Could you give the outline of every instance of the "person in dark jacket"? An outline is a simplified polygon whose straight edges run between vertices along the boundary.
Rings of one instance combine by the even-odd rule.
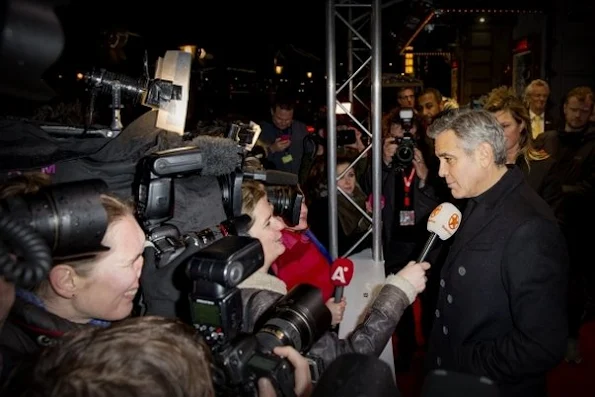
[[[522,170],[529,184],[551,207],[561,224],[562,222],[561,204],[562,200],[562,185],[560,179],[556,177],[555,171],[556,167],[556,161],[549,153],[538,147],[532,138],[531,121],[528,110],[523,103],[509,87],[501,87],[491,91],[483,108],[493,114],[503,128],[506,144],[507,164],[515,164]]]
[[[88,326],[108,326],[110,322],[124,319],[130,315],[138,288],[143,259],[142,255],[145,243],[145,235],[136,221],[131,207],[111,195],[101,195],[100,200],[107,214],[108,225],[101,244],[109,249],[91,257],[61,261],[54,264],[49,273],[48,278],[31,290],[17,288],[14,303],[1,330],[0,339],[0,352],[2,356],[2,377],[7,377],[14,368],[44,347],[51,345],[67,331]],[[19,177],[18,181],[4,185],[0,192],[0,200],[20,193],[35,192],[40,186],[33,186],[30,179]]]
[[[379,356],[388,342],[405,308],[411,304],[418,293],[424,290],[426,281],[425,272],[430,266],[425,262],[419,263],[411,262],[397,274],[389,276],[372,305],[364,321],[344,340],[340,340],[335,332],[326,332],[312,347],[307,354],[322,360],[326,367],[337,357],[343,354],[354,352]],[[242,212],[251,216],[253,222],[249,230],[249,235],[259,240],[263,246],[264,256],[264,263],[261,269],[242,282],[239,286],[244,304],[243,315],[245,332],[253,332],[256,323],[261,315],[287,293],[286,285],[282,280],[268,273],[270,266],[286,249],[281,240],[282,223],[272,215],[272,209],[262,185],[254,181],[247,181],[242,186]]]
[[[439,175],[444,178],[454,198],[467,200],[461,224],[441,271],[440,289],[427,358],[428,369],[440,369],[485,376],[498,384],[503,397],[546,396],[546,373],[557,365],[565,355],[567,333],[566,294],[568,279],[568,256],[565,241],[551,209],[527,183],[523,174],[517,167],[507,166],[506,145],[503,129],[493,115],[484,110],[452,111],[433,123],[427,135],[435,139],[435,151],[440,160]]]

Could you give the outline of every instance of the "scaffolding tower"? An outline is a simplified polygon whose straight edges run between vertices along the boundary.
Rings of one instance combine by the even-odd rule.
[[[327,129],[328,151],[327,156],[330,244],[330,253],[333,258],[338,258],[338,238],[337,193],[341,194],[365,216],[373,225],[368,231],[344,256],[348,256],[369,234],[373,234],[372,254],[375,262],[382,262],[382,240],[381,203],[382,189],[381,183],[382,173],[382,40],[381,10],[402,0],[383,1],[327,0],[326,7],[327,116]],[[337,186],[337,181],[359,162],[372,150],[373,194],[373,213],[371,217]],[[340,176],[336,174],[337,147],[337,123],[336,119],[337,109],[345,113],[362,132],[371,138],[368,146]],[[337,82],[336,47],[336,21],[345,25],[347,29],[347,79],[341,82]],[[365,87],[371,89],[370,106],[357,94]],[[355,101],[369,113],[363,116],[353,114]],[[346,89],[349,102],[353,105],[349,107],[339,101],[338,95],[342,95]]]

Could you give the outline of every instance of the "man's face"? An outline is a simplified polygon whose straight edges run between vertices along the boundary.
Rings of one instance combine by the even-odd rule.
[[[434,95],[432,93],[428,93],[423,95],[418,98],[419,107],[420,107],[422,115],[428,126],[432,121],[442,110],[442,104],[438,102]]]
[[[463,143],[455,134],[453,130],[448,130],[439,134],[435,141],[435,152],[440,161],[439,176],[444,178],[450,190],[453,197],[457,199],[475,197],[483,193],[482,180],[486,179],[487,173],[486,169],[482,164],[479,148],[470,154],[463,150]]]
[[[276,127],[282,130],[290,127],[292,123],[293,119],[293,115],[294,113],[293,109],[291,110],[282,109],[277,107],[271,111],[272,117],[273,122]]]
[[[399,92],[397,100],[401,108],[414,108],[415,102],[415,94],[413,89],[407,88]]]
[[[589,98],[581,102],[577,97],[570,97],[564,105],[564,112],[566,123],[569,128],[573,130],[579,130],[585,127],[588,122],[592,112],[593,106],[593,101]]]
[[[544,113],[547,100],[549,96],[549,91],[547,87],[541,86],[534,86],[528,98],[529,102],[529,107],[531,111],[535,114],[540,115]]]

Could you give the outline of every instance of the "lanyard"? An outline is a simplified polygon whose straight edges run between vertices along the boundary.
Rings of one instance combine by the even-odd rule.
[[[409,208],[411,204],[410,198],[410,194],[412,182],[415,174],[415,169],[413,166],[412,168],[409,176],[407,178],[404,174],[403,176],[404,190],[404,206],[405,208]]]
[[[305,233],[307,237],[311,240],[318,249],[321,254],[327,259],[329,266],[333,263],[332,257],[328,251],[309,229],[305,231]]]

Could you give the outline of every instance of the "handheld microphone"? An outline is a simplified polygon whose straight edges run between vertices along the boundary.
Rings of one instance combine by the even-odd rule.
[[[343,290],[345,286],[349,285],[353,276],[354,270],[354,264],[350,259],[346,258],[337,258],[333,263],[331,267],[331,281],[335,287],[334,295],[335,303],[339,303],[343,296]]]
[[[430,236],[417,260],[417,263],[423,262],[436,241],[437,237],[444,241],[451,237],[459,228],[462,218],[461,212],[452,204],[448,202],[444,202],[435,208],[430,215],[427,224],[427,229],[430,233]]]

